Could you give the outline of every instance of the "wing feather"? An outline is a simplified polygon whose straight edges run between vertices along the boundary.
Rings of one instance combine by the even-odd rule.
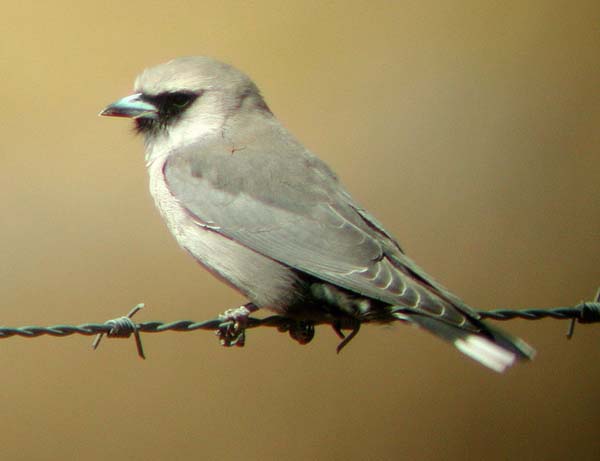
[[[404,306],[422,314],[440,317],[452,324],[463,324],[465,315],[477,319],[477,314],[435,282],[411,261],[377,221],[356,205],[331,172],[322,162],[299,145],[289,142],[278,151],[276,142],[269,143],[269,151],[259,150],[251,143],[233,151],[225,141],[216,140],[171,155],[162,170],[172,194],[199,222],[259,253],[335,285],[393,305]]]

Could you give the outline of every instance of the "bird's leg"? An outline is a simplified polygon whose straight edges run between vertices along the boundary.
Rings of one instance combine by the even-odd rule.
[[[250,314],[260,309],[252,303],[246,303],[248,304],[233,309],[229,309],[218,317],[222,321],[216,333],[220,340],[221,344],[226,347],[236,346],[241,347],[245,345],[245,330],[248,323],[248,318]]]

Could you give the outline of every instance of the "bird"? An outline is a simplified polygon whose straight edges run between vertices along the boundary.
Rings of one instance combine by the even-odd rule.
[[[238,330],[221,332],[223,345],[232,345],[241,337],[248,315],[260,308],[299,321],[298,341],[308,342],[314,323],[329,323],[343,340],[338,351],[354,337],[363,323],[390,323],[400,321],[423,329],[451,343],[462,353],[494,371],[502,372],[518,361],[532,359],[535,351],[524,341],[484,322],[479,314],[429,275],[412,260],[379,221],[355,201],[329,166],[299,142],[275,117],[255,83],[243,72],[228,64],[210,57],[188,55],[146,69],[136,78],[133,93],[105,107],[99,115],[133,119],[135,131],[143,136],[150,192],[161,215],[179,245],[209,271],[250,300],[246,305],[225,312],[226,318],[235,320]],[[346,337],[342,329],[352,330]]]

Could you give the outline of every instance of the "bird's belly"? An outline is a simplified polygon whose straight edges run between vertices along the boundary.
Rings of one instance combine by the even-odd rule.
[[[297,280],[296,274],[288,267],[251,250],[211,229],[180,204],[169,190],[164,178],[162,161],[154,161],[148,167],[150,182],[150,192],[161,215],[179,244],[199,262],[220,278],[238,290],[260,307],[267,307],[278,312],[283,312],[291,299],[292,289]]]

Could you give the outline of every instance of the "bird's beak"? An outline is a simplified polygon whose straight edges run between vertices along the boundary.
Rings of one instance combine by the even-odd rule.
[[[144,99],[143,93],[137,93],[125,97],[109,105],[100,112],[99,116],[107,116],[133,118],[149,118],[154,119],[158,117],[158,110],[156,106]]]

